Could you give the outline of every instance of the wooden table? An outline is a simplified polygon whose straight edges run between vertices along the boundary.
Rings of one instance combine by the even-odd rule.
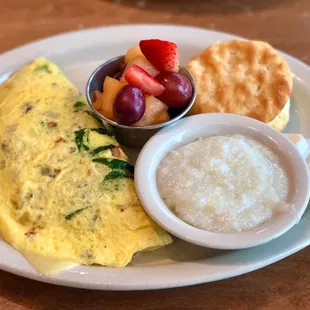
[[[276,47],[310,64],[310,0],[152,0],[117,0],[113,1],[103,0],[1,0],[0,5],[1,19],[0,52],[11,49],[27,42],[62,32],[97,26],[125,23],[143,23],[148,22],[157,23],[180,24],[205,27],[233,33],[254,39],[266,40]],[[269,310],[310,309],[310,247],[294,255],[268,267],[239,277],[219,282],[185,288],[144,292],[111,292],[89,291],[54,286],[25,279],[0,271],[0,310],[51,309],[87,309],[91,310],[104,309],[144,310],[151,309],[192,309]]]

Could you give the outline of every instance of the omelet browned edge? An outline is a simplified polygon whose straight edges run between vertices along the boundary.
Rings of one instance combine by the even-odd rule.
[[[136,195],[133,181],[128,175],[129,164],[126,156],[113,136],[101,128],[100,124],[91,114],[82,95],[68,80],[55,64],[43,58],[38,58],[15,73],[0,87],[0,230],[7,242],[30,257],[40,257],[59,262],[69,262],[89,265],[96,264],[113,267],[119,267],[127,265],[135,253],[147,250],[153,250],[171,243],[173,239],[145,213]],[[109,185],[109,190],[103,191],[102,184]],[[111,162],[117,164],[117,168],[111,167]],[[105,150],[95,154],[102,146]],[[82,139],[78,146],[77,135]],[[119,192],[113,192],[116,188]]]

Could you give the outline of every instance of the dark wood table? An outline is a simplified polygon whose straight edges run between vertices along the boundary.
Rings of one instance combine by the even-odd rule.
[[[0,53],[28,42],[58,33],[92,27],[124,23],[156,23],[179,24],[204,27],[232,33],[253,39],[266,40],[276,47],[310,64],[310,0],[139,0],[135,1],[127,0],[7,0],[1,0],[0,5],[1,18]],[[154,309],[183,309],[194,310],[203,309],[258,310],[299,309],[303,310],[310,309],[310,249],[308,248],[273,265],[249,274],[219,282],[183,288],[143,292],[110,292],[90,291],[54,286],[33,281],[0,271],[0,309],[6,310],[45,309],[86,309],[92,310],[103,309],[141,310]]]

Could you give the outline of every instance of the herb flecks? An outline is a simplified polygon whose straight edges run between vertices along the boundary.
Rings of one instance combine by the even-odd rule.
[[[110,136],[112,137],[114,135],[106,129],[104,128],[94,128],[89,130],[94,131],[100,134]]]
[[[89,142],[88,137],[90,132],[93,131],[103,135],[105,135],[113,137],[113,134],[112,134],[107,130],[104,128],[84,128],[86,129],[81,129],[74,132],[75,134],[75,142],[77,146],[79,151],[83,151],[84,150],[89,151],[90,149],[88,145]]]
[[[125,161],[117,159],[97,158],[93,159],[93,161],[94,162],[95,162],[103,164],[107,166],[113,170],[128,170],[132,175],[134,172],[134,168],[132,165]]]
[[[99,147],[93,150],[91,154],[93,156],[103,151],[110,150],[111,150],[116,147],[115,145],[111,144],[110,145],[102,146]]]
[[[75,142],[79,151],[85,150],[89,150],[89,149],[88,145],[85,144],[88,143],[88,134],[85,129],[80,129],[82,130],[75,131]]]
[[[80,101],[79,101],[75,103],[73,107],[74,108],[74,112],[79,112],[82,108],[86,106],[86,104],[84,102]]]
[[[104,181],[119,179],[125,178],[129,178],[130,176],[131,175],[124,173],[126,172],[114,170],[112,171],[105,176]]]
[[[88,208],[89,207],[83,207],[85,208],[81,208],[74,211],[70,213],[69,212],[66,216],[65,214],[65,218],[64,216],[65,220],[70,220],[75,216],[80,213],[84,210]]]
[[[44,64],[46,65],[38,66],[37,69],[36,67],[34,71],[44,71],[48,73],[52,73],[48,66],[49,65]]]

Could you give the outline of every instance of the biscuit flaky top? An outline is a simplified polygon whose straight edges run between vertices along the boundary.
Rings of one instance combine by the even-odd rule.
[[[212,45],[195,57],[188,63],[187,67],[195,78],[197,86],[197,98],[190,114],[222,112],[239,114],[254,118],[267,123],[273,120],[281,111],[290,97],[292,90],[292,79],[289,67],[285,59],[281,56],[268,44],[264,42],[255,41],[234,40],[226,42]]]

